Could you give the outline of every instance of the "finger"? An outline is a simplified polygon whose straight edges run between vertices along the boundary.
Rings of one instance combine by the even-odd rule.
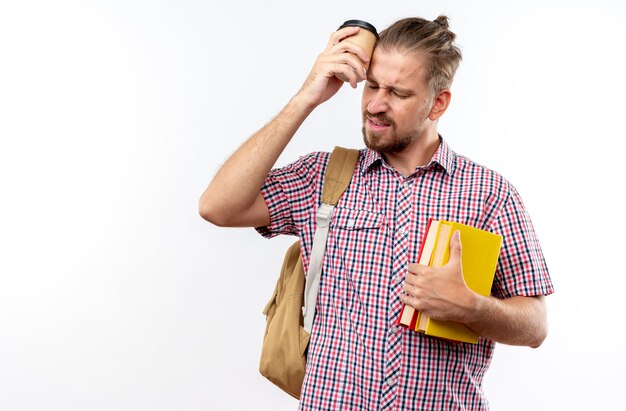
[[[408,265],[408,271],[416,275],[422,274],[426,272],[429,268],[429,266],[421,264],[415,263],[413,263]]]
[[[349,52],[344,53],[325,55],[325,61],[337,64],[344,64],[349,66],[354,71],[358,78],[358,81],[364,81],[367,77],[367,73],[363,62],[355,55]]]
[[[419,300],[416,298],[410,295],[406,294],[401,294],[400,296],[400,300],[405,304],[412,307],[417,310],[421,310],[421,306],[419,304]]]
[[[351,41],[343,41],[357,34],[361,28],[357,27],[347,27],[336,32],[331,35],[326,50],[335,53],[341,53],[348,52],[357,56],[366,64],[371,60],[371,56],[362,46],[355,42]],[[349,29],[357,29],[355,30],[347,30]]]
[[[408,272],[405,277],[404,284],[408,284],[413,286],[417,284],[418,278],[418,277],[415,273],[409,272]]]
[[[462,245],[460,235],[460,231],[456,230],[451,237],[450,242],[450,256],[449,263],[460,263],[462,254]]]
[[[357,83],[364,80],[362,76],[358,74],[353,67],[347,64],[339,63],[333,65],[331,69],[332,72],[336,77],[345,82],[348,82],[354,88],[356,89]]]
[[[344,39],[353,35],[359,32],[360,28],[356,26],[349,26],[336,31],[332,33],[327,44],[327,50],[333,47],[339,43]]]
[[[412,304],[410,304],[410,298],[406,293],[405,295],[404,293],[400,295],[400,299],[403,303],[407,305],[412,306]]]
[[[371,58],[370,54],[366,52],[364,48],[354,42],[350,41],[349,40],[343,41],[336,45],[333,49],[334,52],[340,52],[353,54],[357,56],[365,65],[370,62]]]

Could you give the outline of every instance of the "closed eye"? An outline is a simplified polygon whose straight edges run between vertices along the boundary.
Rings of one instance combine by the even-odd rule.
[[[411,96],[400,93],[396,91],[393,91],[393,94],[397,97],[401,99],[405,99],[409,97]]]

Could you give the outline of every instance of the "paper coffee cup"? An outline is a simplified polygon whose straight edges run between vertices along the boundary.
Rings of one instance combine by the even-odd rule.
[[[355,26],[362,28],[357,34],[346,38],[341,41],[351,42],[361,46],[368,54],[371,58],[375,46],[379,37],[376,28],[370,23],[360,20],[347,20],[338,28],[341,29],[346,27]],[[369,62],[367,62],[365,69],[369,69]]]

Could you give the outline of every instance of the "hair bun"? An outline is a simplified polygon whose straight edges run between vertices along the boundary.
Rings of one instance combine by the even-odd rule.
[[[436,18],[433,22],[441,26],[446,29],[448,29],[449,28],[448,17],[444,15],[440,15],[440,16]]]

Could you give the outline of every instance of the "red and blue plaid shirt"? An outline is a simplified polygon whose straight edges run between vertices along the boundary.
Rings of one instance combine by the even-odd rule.
[[[362,150],[351,184],[340,200],[332,217],[308,355],[307,368],[300,404],[300,410],[483,410],[489,407],[482,390],[482,378],[491,361],[495,343],[482,337],[478,344],[452,343],[426,336],[396,325],[403,304],[399,298],[409,263],[416,261],[425,229],[430,218],[456,221],[501,234],[503,243],[491,295],[499,297],[549,295],[553,290],[545,262],[530,219],[515,188],[500,175],[455,153],[442,141],[431,162],[405,177],[386,163],[379,153],[366,149]],[[308,267],[315,226],[315,211],[320,203],[324,173],[330,153],[312,153],[281,169],[272,170],[261,190],[271,215],[271,226],[256,228],[266,238],[281,234],[297,235],[301,239],[304,267]]]

